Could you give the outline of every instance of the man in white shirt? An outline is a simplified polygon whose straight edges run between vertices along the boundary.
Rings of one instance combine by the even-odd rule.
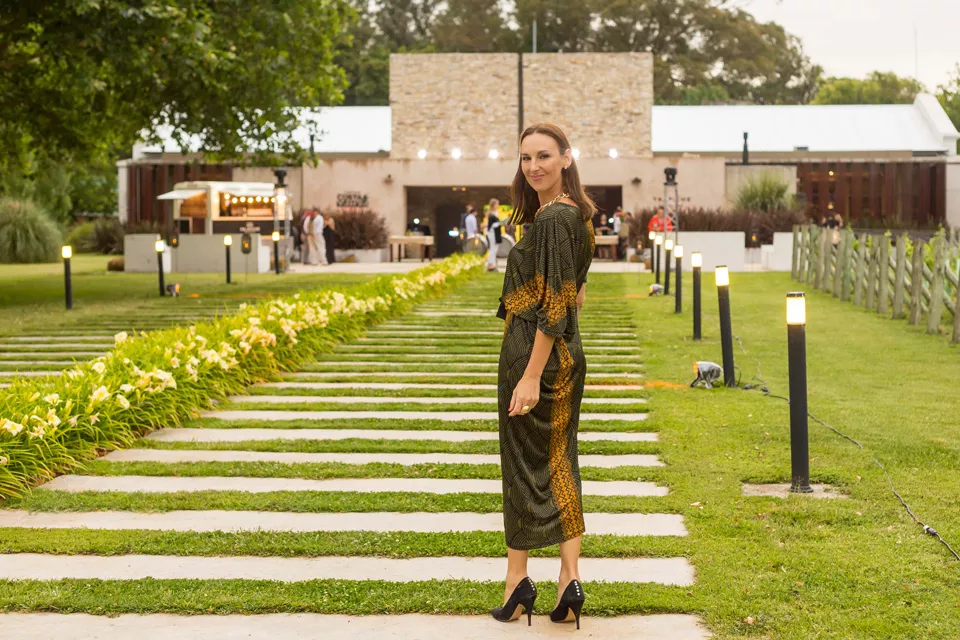
[[[472,239],[478,234],[478,223],[475,211],[472,205],[467,205],[467,215],[465,221],[465,225],[466,239]]]

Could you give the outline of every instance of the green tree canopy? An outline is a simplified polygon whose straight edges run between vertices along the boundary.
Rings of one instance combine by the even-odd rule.
[[[956,68],[947,83],[938,87],[937,98],[956,127],[960,130],[960,64],[957,64]],[[958,141],[958,153],[960,153],[960,141]]]
[[[811,103],[816,104],[908,104],[913,102],[917,94],[926,91],[924,85],[916,79],[898,76],[894,73],[875,71],[863,80],[853,78],[835,77],[827,78],[820,87]]]
[[[297,124],[294,107],[334,104],[341,100],[345,74],[333,62],[334,49],[354,14],[345,0],[273,0],[264,3],[245,0],[34,0],[0,3],[0,129],[8,161],[25,149],[44,149],[48,154],[82,159],[103,158],[118,148],[128,148],[143,132],[169,125],[175,139],[220,157],[238,157],[248,152],[294,154],[299,150],[289,134]]]
[[[355,30],[354,46],[340,51],[337,62],[349,72],[348,104],[389,104],[388,81],[374,76],[387,73],[389,52],[442,51],[531,51],[533,43],[532,24],[537,21],[537,52],[610,52],[649,51],[655,55],[655,95],[658,102],[692,104],[719,102],[806,103],[813,97],[823,71],[804,55],[800,42],[775,23],[760,23],[729,0],[516,0],[509,4],[494,0],[449,0],[441,5],[437,0],[382,0],[369,10],[366,0],[352,0],[362,18]]]

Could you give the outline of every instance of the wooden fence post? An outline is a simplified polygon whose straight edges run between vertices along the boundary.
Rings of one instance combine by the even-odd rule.
[[[868,249],[867,254],[869,260],[865,284],[866,288],[865,308],[871,311],[875,309],[875,298],[878,268],[877,270],[879,247],[875,237],[871,237],[871,245]]]
[[[957,287],[956,292],[956,300],[954,308],[954,323],[952,339],[952,343],[960,343],[960,287]]]
[[[901,319],[905,317],[904,308],[904,302],[906,279],[906,262],[907,234],[903,233],[897,238],[896,245],[896,257],[895,278],[893,308],[893,319]]]
[[[817,247],[818,227],[811,224],[808,230],[809,236],[807,246],[807,252],[808,258],[807,263],[806,284],[811,284],[816,270],[816,257]]]
[[[857,250],[857,263],[854,275],[854,302],[855,306],[861,306],[863,297],[863,281],[865,273],[866,251],[866,234],[861,233],[858,239],[859,246]]]
[[[909,312],[908,324],[913,325],[918,325],[920,321],[922,311],[924,274],[923,271],[923,252],[924,244],[923,240],[918,238],[914,241],[912,261],[910,313]]]
[[[809,229],[809,225],[801,227],[800,236],[800,248],[798,252],[798,270],[797,279],[800,283],[806,280],[808,256],[807,258],[809,242],[808,244]]]
[[[792,280],[798,278],[799,267],[800,245],[799,247],[800,238],[799,225],[793,225],[793,239],[792,252],[791,275]]]
[[[849,229],[845,232],[844,253],[844,260],[841,287],[841,300],[846,301],[850,300],[850,292],[851,278],[850,273],[853,266],[854,246],[855,234]]]
[[[829,235],[827,227],[820,229],[817,245],[817,259],[814,286],[815,289],[821,289],[826,276],[826,270],[829,264]]]
[[[885,315],[889,312],[889,286],[890,258],[889,254],[891,233],[888,230],[880,239],[878,266],[879,274],[877,313]]]
[[[836,267],[833,282],[833,296],[839,299],[842,285],[846,271],[846,245],[847,237],[845,233],[841,233],[840,237],[840,241],[837,247],[836,258]]]
[[[927,319],[927,332],[931,334],[938,334],[940,330],[940,321],[943,309],[944,273],[947,249],[945,235],[941,232],[935,238],[933,242],[934,256],[934,265],[930,293],[929,313]]]

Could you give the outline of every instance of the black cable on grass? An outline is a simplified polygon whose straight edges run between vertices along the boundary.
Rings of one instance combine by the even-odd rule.
[[[960,556],[946,540],[942,538],[936,530],[920,520],[896,489],[888,472],[883,464],[858,441],[823,421],[808,411],[808,416],[819,424],[852,443],[867,454],[876,465],[882,470],[889,485],[890,489],[916,524],[922,528],[925,533],[936,538],[939,542],[945,546],[956,559],[960,561]],[[790,403],[790,398],[777,395],[771,393],[766,383],[762,378],[760,360],[754,357],[757,363],[757,374],[754,379],[762,384],[761,390],[766,397],[780,399]],[[745,356],[746,351],[739,337],[734,336]],[[744,390],[755,389],[757,385],[747,385],[740,388]]]

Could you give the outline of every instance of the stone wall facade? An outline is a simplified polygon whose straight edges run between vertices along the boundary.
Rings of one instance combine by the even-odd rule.
[[[610,149],[616,149],[619,158],[646,158],[652,155],[653,57],[650,53],[564,53],[560,54],[523,54],[524,124],[529,126],[538,122],[551,122],[560,126],[566,133],[572,145],[580,150],[581,159],[607,157]]]
[[[460,148],[464,159],[487,158],[491,149],[496,149],[502,158],[516,158],[519,126],[519,54],[392,54],[390,60],[390,96],[392,116],[392,139],[391,158],[415,160],[420,149],[426,149],[430,159],[449,159],[453,148]],[[566,131],[572,145],[580,150],[581,159],[606,158],[613,147],[623,159],[652,157],[651,136],[653,96],[653,55],[646,53],[523,54],[523,126],[543,121],[556,123]]]
[[[417,159],[419,149],[427,149],[429,159],[448,158],[455,147],[461,149],[464,159],[487,158],[491,149],[496,149],[502,157],[515,157],[518,122],[518,58],[516,54],[391,54],[390,59],[390,88],[392,141],[390,157],[400,159]]]

